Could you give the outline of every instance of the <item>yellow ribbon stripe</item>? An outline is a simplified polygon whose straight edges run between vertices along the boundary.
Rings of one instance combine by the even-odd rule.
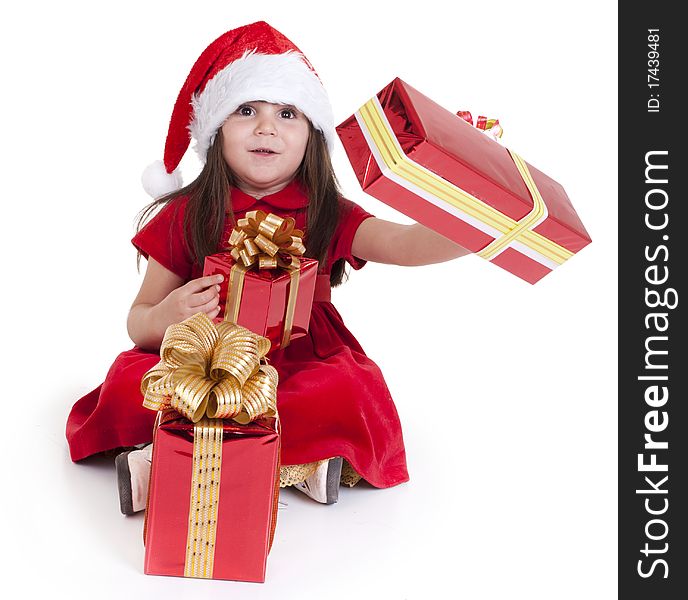
[[[213,420],[205,418],[194,425],[193,468],[189,508],[187,542],[184,577],[212,578],[213,573],[221,471],[223,429],[222,420]]]
[[[501,252],[525,230],[530,229],[536,225],[546,215],[546,207],[541,195],[530,173],[524,160],[514,152],[509,150],[510,154],[516,165],[533,199],[533,207],[527,215],[518,221],[516,225],[512,230],[498,238],[497,238],[477,254],[482,257],[489,260]]]
[[[561,264],[574,254],[569,250],[530,229],[544,214],[545,206],[541,196],[524,161],[515,153],[510,153],[533,198],[534,203],[533,208],[522,220],[516,221],[462,189],[419,165],[407,157],[401,149],[376,97],[370,100],[358,111],[358,115],[365,125],[378,153],[389,170],[408,182],[501,233],[498,237],[479,253],[489,259],[505,248],[510,243],[516,240],[557,264]]]

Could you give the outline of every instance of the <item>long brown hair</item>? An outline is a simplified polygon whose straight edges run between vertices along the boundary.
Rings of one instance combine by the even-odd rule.
[[[236,177],[224,159],[222,152],[222,128],[219,128],[208,151],[205,164],[201,172],[193,182],[150,203],[139,212],[137,223],[137,233],[143,227],[157,207],[162,207],[182,196],[188,196],[184,219],[184,244],[197,265],[202,268],[205,257],[217,251],[224,228],[226,210],[232,223],[236,222],[232,209],[227,211],[226,199],[231,195],[230,187],[236,186]],[[339,204],[340,188],[333,169],[324,137],[309,121],[309,135],[304,157],[295,176],[309,194],[309,202],[304,243],[307,249],[305,256],[319,260],[321,272],[327,263],[327,251],[339,220]],[[331,266],[330,283],[333,288],[342,283],[345,269],[344,259],[339,259]],[[140,263],[141,252],[137,256],[137,269]]]

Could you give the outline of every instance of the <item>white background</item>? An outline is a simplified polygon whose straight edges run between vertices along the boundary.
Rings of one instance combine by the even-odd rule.
[[[0,39],[3,67],[2,142],[4,415],[2,457],[4,481],[3,586],[13,586],[19,598],[41,591],[55,598],[349,598],[611,598],[616,596],[617,104],[617,3],[583,0],[569,5],[543,1],[466,3],[433,1],[381,3],[353,0],[337,3],[262,0],[258,2],[23,3],[2,11]],[[116,354],[131,347],[124,322],[139,285],[132,238],[136,213],[149,201],[138,181],[144,166],[161,157],[170,114],[179,89],[200,52],[223,31],[263,18],[291,38],[311,60],[328,90],[339,123],[397,75],[453,112],[462,108],[501,119],[505,143],[564,186],[594,242],[534,287],[474,256],[432,266],[409,268],[369,264],[333,293],[333,301],[371,358],[381,366],[403,422],[411,482],[384,491],[364,486],[342,490],[338,505],[321,506],[292,490],[284,492],[265,585],[143,576],[142,515],[127,519],[119,513],[113,461],[70,462],[63,430],[70,405],[101,382]],[[380,218],[407,223],[409,219],[362,193],[339,143],[333,160],[346,195]],[[182,166],[187,183],[198,173],[198,164],[190,151]]]

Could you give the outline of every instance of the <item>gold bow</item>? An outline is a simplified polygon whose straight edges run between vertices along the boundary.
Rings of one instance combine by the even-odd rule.
[[[143,376],[141,386],[145,407],[157,411],[170,406],[196,424],[204,416],[214,419],[231,418],[240,423],[247,423],[261,416],[275,416],[278,376],[275,368],[267,364],[265,357],[271,345],[269,340],[229,321],[225,321],[215,325],[205,313],[198,313],[182,322],[168,327],[160,348],[161,361]]]
[[[291,217],[283,218],[271,213],[267,214],[263,211],[257,210],[246,213],[244,218],[238,220],[229,237],[230,254],[237,263],[241,262],[247,268],[257,263],[259,269],[280,267],[287,269],[297,269],[301,263],[298,257],[305,253],[305,247],[302,240],[304,233],[300,230],[295,228],[295,220]]]

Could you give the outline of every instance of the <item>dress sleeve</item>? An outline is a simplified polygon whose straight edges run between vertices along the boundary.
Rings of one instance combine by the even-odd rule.
[[[374,216],[353,202],[343,197],[339,199],[340,207],[340,214],[339,223],[332,239],[330,250],[330,260],[331,264],[340,259],[343,258],[351,265],[354,270],[359,270],[365,265],[367,261],[357,257],[352,254],[352,245],[355,234],[360,224],[367,218]]]
[[[185,202],[180,198],[168,203],[152,218],[141,229],[132,239],[132,243],[142,254],[147,259],[151,257],[168,269],[186,281],[191,279],[193,260],[185,244],[183,227]]]

